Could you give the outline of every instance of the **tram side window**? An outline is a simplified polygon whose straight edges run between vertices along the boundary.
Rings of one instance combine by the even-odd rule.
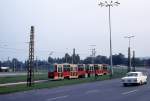
[[[64,69],[65,73],[66,71],[70,71],[70,66],[68,65],[64,65]]]
[[[81,67],[82,72],[83,71],[87,68],[83,65]]]
[[[71,67],[70,70],[73,71],[77,71],[77,67]]]
[[[79,71],[83,71],[85,69],[83,67],[79,67],[78,69]]]
[[[67,72],[65,71],[69,71],[71,70],[67,67],[64,67],[64,71]]]
[[[87,64],[86,69],[87,71],[91,69],[90,68]]]
[[[107,66],[104,65],[103,68],[105,70],[107,70]]]
[[[94,70],[94,67],[92,66],[90,66],[90,70]]]
[[[98,65],[95,65],[94,68],[96,70],[100,69],[99,68]]]

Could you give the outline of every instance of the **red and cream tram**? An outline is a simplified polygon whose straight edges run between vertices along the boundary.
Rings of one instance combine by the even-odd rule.
[[[52,66],[51,64],[48,72],[48,78],[56,80],[68,78],[67,79],[77,78],[81,78],[81,77],[83,78],[90,77],[94,76],[105,75],[109,74],[108,65],[106,64],[85,64],[87,65],[83,64],[53,64]]]
[[[50,65],[49,71],[48,74],[48,78],[56,80],[67,78],[68,79],[74,78],[78,78],[78,69],[77,65],[71,64],[53,64],[55,65]]]

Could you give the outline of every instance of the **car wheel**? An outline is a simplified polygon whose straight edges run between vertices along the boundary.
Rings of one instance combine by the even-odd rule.
[[[145,84],[147,84],[147,80],[146,78]]]
[[[143,83],[146,84],[147,84],[147,80]]]
[[[144,82],[140,81],[139,85],[142,85],[143,83]]]

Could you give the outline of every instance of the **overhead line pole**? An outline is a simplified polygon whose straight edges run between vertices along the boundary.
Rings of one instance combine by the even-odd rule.
[[[116,6],[118,6],[120,4],[117,0],[116,2],[110,1],[111,2],[104,1],[106,2],[101,2],[100,1],[99,6],[103,7],[104,6],[109,8],[108,11],[109,9],[109,15],[108,13],[109,17],[109,28],[110,42],[110,65],[111,73],[111,77],[113,74],[113,65],[112,52],[112,35],[111,22],[111,9],[110,8]]]
[[[30,36],[29,49],[29,58],[28,62],[27,75],[27,86],[30,87],[34,84],[34,78],[33,80],[34,74],[34,26],[31,26]]]
[[[94,60],[96,52],[96,49],[94,47],[97,45],[88,45],[94,48],[91,48],[91,51],[92,55],[91,53],[92,62],[90,63],[94,64]]]
[[[128,67],[127,71],[130,72],[131,70],[131,47],[130,46],[131,42],[131,38],[135,37],[136,36],[126,36],[123,38],[128,38],[129,43],[128,50]]]

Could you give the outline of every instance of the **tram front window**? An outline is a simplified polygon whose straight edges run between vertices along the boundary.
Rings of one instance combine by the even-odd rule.
[[[55,70],[54,66],[52,64],[49,69],[50,72],[54,72]]]

